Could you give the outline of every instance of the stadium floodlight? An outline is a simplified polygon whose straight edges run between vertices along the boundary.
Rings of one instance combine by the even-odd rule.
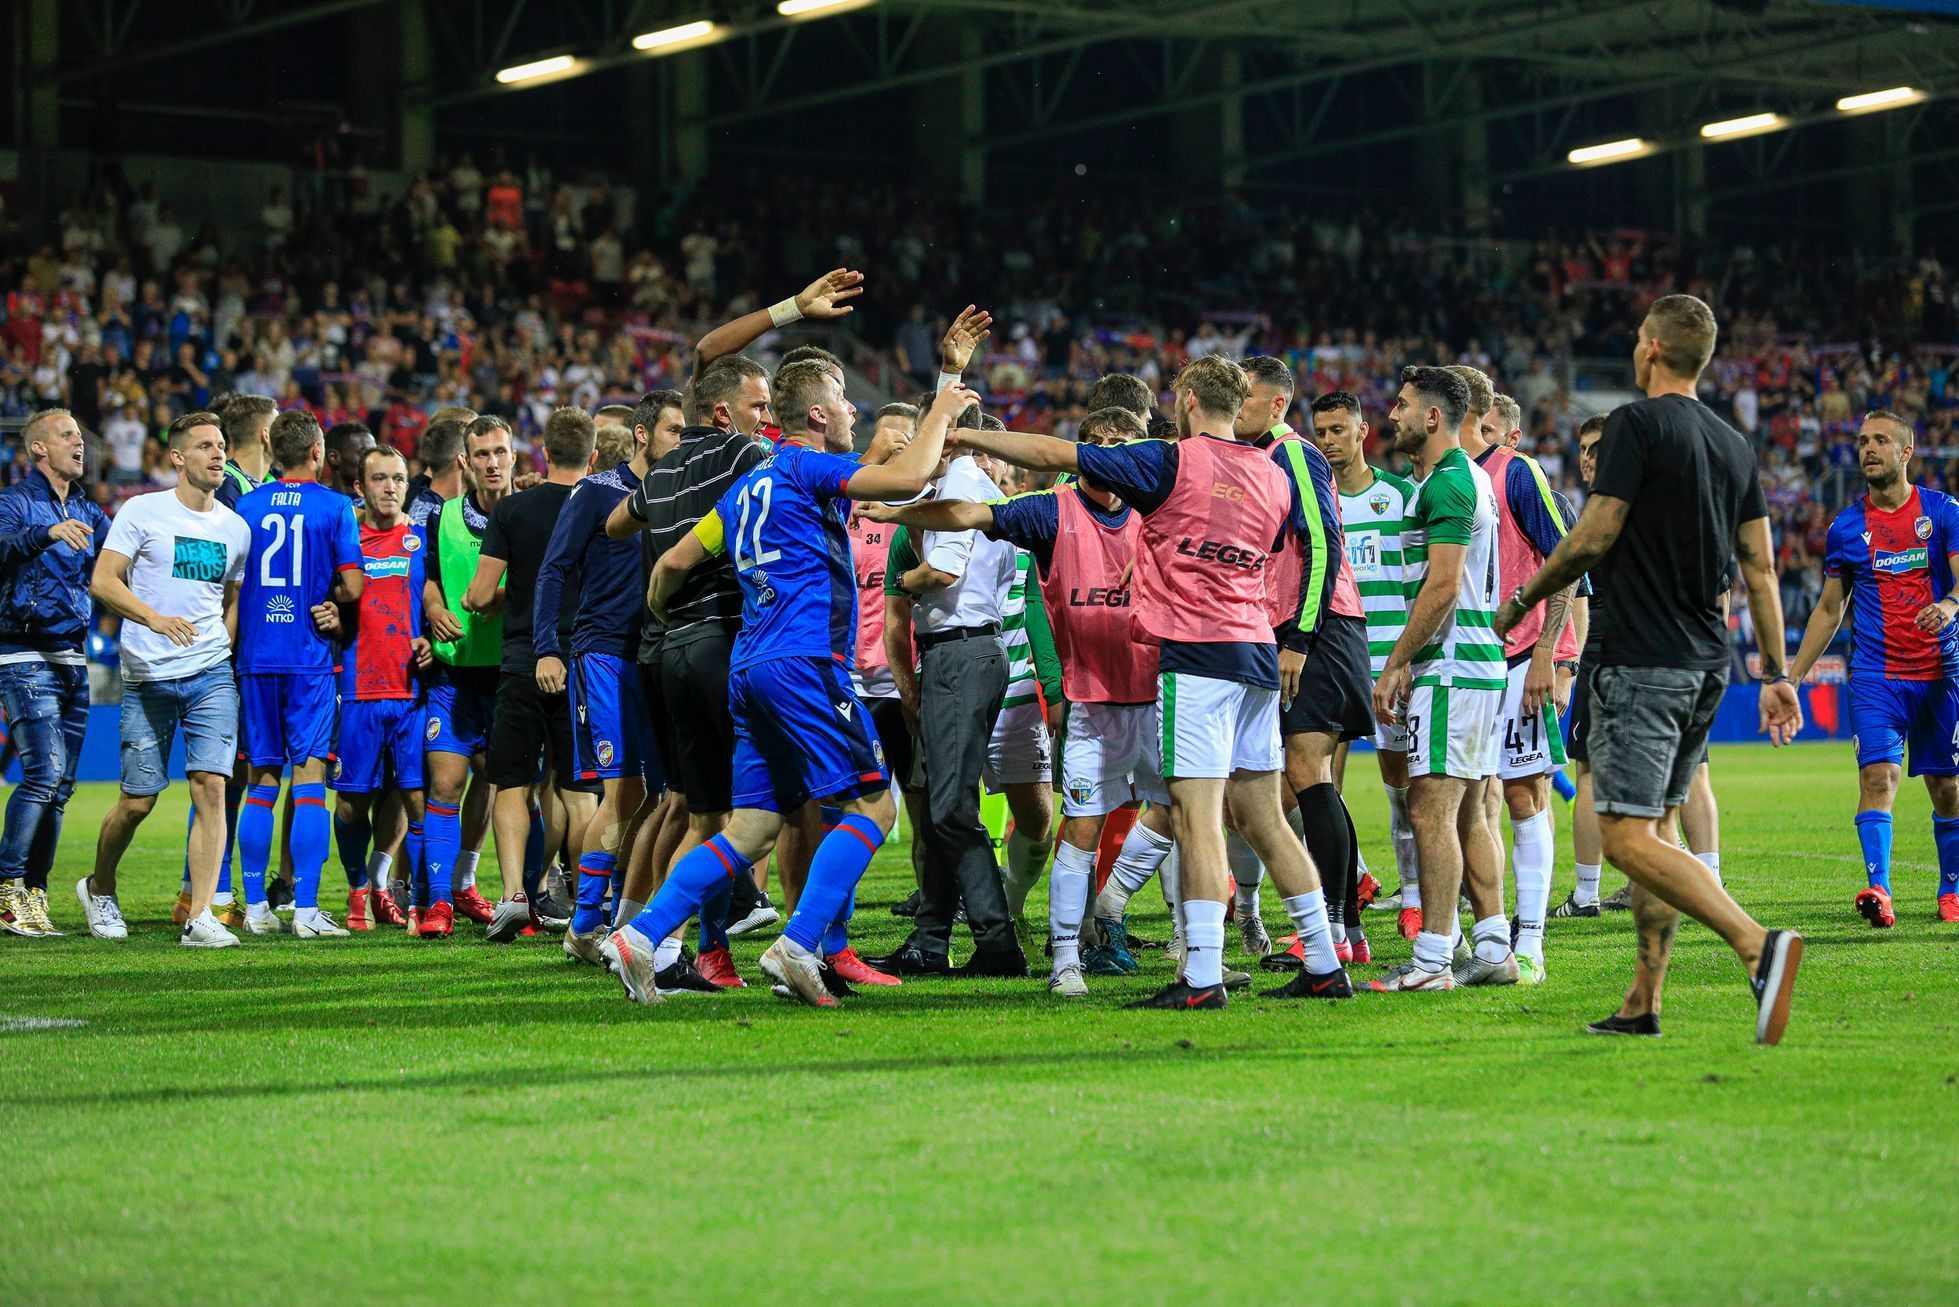
[[[506,68],[496,72],[496,80],[507,86],[565,73],[574,69],[578,62],[573,55],[561,54]]]
[[[1573,149],[1568,154],[1568,162],[1585,167],[1642,155],[1651,152],[1651,144],[1642,138],[1635,137]]]
[[[1837,110],[1847,114],[1865,113],[1894,108],[1921,102],[1927,98],[1925,91],[1909,86],[1900,86],[1883,90],[1847,96],[1839,99],[1836,103]]]
[[[1788,121],[1783,115],[1772,112],[1763,112],[1732,119],[1705,124],[1699,130],[1700,137],[1711,139],[1733,138],[1764,133],[1788,126]]]
[[[641,34],[633,38],[631,44],[635,50],[645,53],[666,54],[710,43],[721,38],[724,33],[721,26],[710,20],[703,19]]]
[[[877,0],[780,0],[776,7],[779,15],[789,19],[806,19],[829,15],[867,7]]]

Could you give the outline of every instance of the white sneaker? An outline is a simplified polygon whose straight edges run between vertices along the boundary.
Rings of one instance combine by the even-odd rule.
[[[498,901],[493,911],[493,917],[486,927],[485,938],[491,942],[509,942],[517,938],[526,925],[530,924],[530,905],[521,890],[517,895]]]
[[[1378,895],[1368,906],[1370,910],[1391,911],[1398,912],[1403,906],[1403,894],[1401,888],[1391,894],[1385,895]]]
[[[1236,924],[1240,935],[1242,950],[1248,956],[1262,958],[1271,954],[1273,950],[1272,940],[1256,908],[1239,910],[1236,916]]]
[[[127,938],[128,930],[114,895],[94,895],[90,890],[90,876],[83,876],[76,884],[76,895],[84,914],[90,934],[95,938],[109,940],[122,940]]]
[[[781,919],[780,914],[766,897],[741,918],[730,922],[726,925],[726,933],[731,938],[739,937],[752,931],[776,924]]]
[[[658,991],[655,976],[654,945],[630,925],[607,934],[597,947],[608,969],[619,978],[629,1000],[642,1003],[660,1003],[665,1001]]]
[[[238,946],[241,941],[217,921],[208,908],[204,913],[185,924],[180,937],[180,945],[189,948],[218,949]]]
[[[1186,947],[1181,926],[1174,929],[1172,938],[1165,948],[1165,957],[1177,971],[1181,972],[1185,959]]]
[[[602,926],[590,934],[581,935],[567,930],[563,938],[563,951],[568,960],[587,963],[604,968],[608,966],[607,960],[600,950],[607,931]]]
[[[1085,997],[1088,993],[1080,963],[1069,963],[1054,971],[1048,982],[1050,994],[1063,997]]]
[[[255,935],[276,935],[285,931],[286,925],[266,903],[248,904],[246,909],[245,928],[248,933]]]
[[[838,1007],[837,999],[829,993],[823,981],[818,956],[782,934],[758,960],[762,970],[775,982],[790,989],[796,998],[813,1007]]]
[[[1456,986],[1499,986],[1517,984],[1520,980],[1520,972],[1515,953],[1507,953],[1503,959],[1494,962],[1483,959],[1472,952],[1467,960],[1454,962],[1453,971]]]
[[[315,908],[308,910],[300,910],[295,913],[291,926],[292,933],[299,939],[350,937],[350,932],[336,924],[331,917],[322,910]]]

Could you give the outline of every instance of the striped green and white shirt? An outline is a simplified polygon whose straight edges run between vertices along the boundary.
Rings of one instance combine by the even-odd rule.
[[[1029,551],[1017,549],[1015,575],[1002,604],[1001,617],[1002,641],[1008,663],[1008,682],[1001,706],[1007,708],[1038,701],[1036,669],[1027,626],[1027,596],[1030,585],[1038,584],[1032,577],[1033,558]]]
[[[1340,493],[1339,500],[1347,557],[1358,588],[1365,618],[1372,675],[1379,676],[1394,645],[1405,629],[1410,595],[1405,585],[1402,552],[1403,522],[1415,487],[1410,480],[1372,467],[1372,484],[1354,495]]]
[[[1402,564],[1411,608],[1426,576],[1431,545],[1460,543],[1467,551],[1455,605],[1430,642],[1415,653],[1411,668],[1414,685],[1503,691],[1508,681],[1503,643],[1492,630],[1499,580],[1496,500],[1489,477],[1459,447],[1448,451],[1417,486],[1402,527]]]

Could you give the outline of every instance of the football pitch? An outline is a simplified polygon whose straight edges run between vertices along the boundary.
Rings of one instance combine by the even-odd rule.
[[[1546,986],[1310,1004],[1245,999],[1217,1014],[1118,1011],[1169,977],[1161,953],[1142,953],[1143,973],[1064,1004],[1037,982],[917,981],[818,1013],[772,998],[753,963],[767,940],[736,941],[749,990],[637,1008],[604,973],[566,962],[554,937],[492,947],[472,927],[449,942],[411,942],[396,931],[343,941],[257,940],[211,955],[178,949],[167,915],[181,860],[185,788],[174,784],[134,844],[121,886],[132,937],[120,946],[82,938],[72,891],[113,791],[87,785],[71,804],[52,895],[65,940],[0,939],[0,1103],[5,1109],[0,1303],[733,1302],[1613,1302],[1957,1301],[1951,1141],[1959,1109],[1959,927],[1936,923],[1928,800],[1907,783],[1897,829],[1898,928],[1874,933],[1850,909],[1863,878],[1850,825],[1856,787],[1847,745],[1716,750],[1726,879],[1760,919],[1802,929],[1809,943],[1784,1045],[1759,1049],[1740,965],[1705,929],[1682,928],[1659,1042],[1590,1038],[1582,1026],[1616,1007],[1633,958],[1629,915],[1551,923]],[[885,909],[910,888],[905,849],[883,852],[860,894],[854,940],[867,955],[897,943],[905,923]],[[1359,757],[1348,783],[1371,864],[1392,866],[1373,765]],[[1378,962],[1406,957],[1389,913],[1367,914]],[[1159,894],[1138,895],[1140,934],[1168,935]],[[1568,809],[1559,803],[1558,901],[1569,887]]]

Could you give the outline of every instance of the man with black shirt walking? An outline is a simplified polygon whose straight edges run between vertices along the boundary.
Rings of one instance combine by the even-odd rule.
[[[475,573],[462,602],[476,616],[503,615],[502,659],[488,748],[488,780],[496,789],[492,816],[505,903],[534,899],[541,867],[525,867],[531,821],[528,793],[537,776],[540,756],[568,810],[574,846],[597,805],[596,784],[580,785],[574,777],[570,707],[563,689],[549,694],[538,685],[533,638],[534,604],[539,572],[559,517],[575,485],[590,469],[596,431],[591,417],[579,408],[561,407],[547,419],[542,442],[547,464],[546,481],[500,501],[491,511]],[[569,585],[563,611],[574,616],[579,605]]]
[[[1495,615],[1495,631],[1507,635],[1533,607],[1591,571],[1608,600],[1592,622],[1585,657],[1592,717],[1588,741],[1604,854],[1631,877],[1639,941],[1635,980],[1618,1013],[1588,1026],[1596,1034],[1657,1036],[1665,969],[1682,910],[1720,934],[1747,965],[1757,1006],[1756,1042],[1777,1044],[1785,1027],[1803,940],[1792,931],[1763,929],[1728,895],[1712,871],[1676,844],[1672,832],[1726,685],[1728,658],[1720,605],[1722,575],[1730,557],[1738,557],[1747,586],[1762,663],[1761,728],[1776,746],[1792,740],[1801,727],[1801,708],[1786,669],[1785,635],[1765,501],[1749,443],[1696,399],[1697,381],[1713,355],[1718,330],[1709,306],[1690,295],[1657,299],[1640,327],[1634,355],[1635,379],[1647,398],[1616,409],[1606,421],[1594,490],[1577,525],[1540,569]]]

